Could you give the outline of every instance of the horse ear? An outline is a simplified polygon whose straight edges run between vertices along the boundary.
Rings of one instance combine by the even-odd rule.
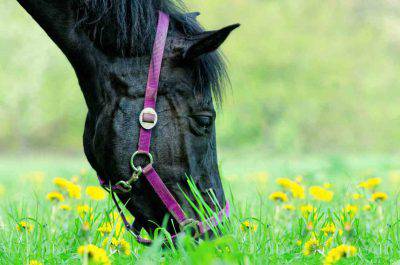
[[[196,19],[200,14],[200,12],[193,12],[189,13],[187,13],[186,12],[185,17],[191,19]]]
[[[235,24],[228,26],[219,30],[213,31],[208,31],[192,37],[189,41],[189,45],[184,49],[183,58],[185,60],[192,60],[204,54],[212,52],[218,49],[221,45],[227,38],[232,31],[240,26],[240,24]]]

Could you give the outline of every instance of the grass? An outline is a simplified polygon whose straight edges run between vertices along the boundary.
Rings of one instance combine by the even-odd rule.
[[[104,250],[112,264],[208,264],[323,264],[328,253],[334,248],[343,244],[356,247],[355,256],[339,260],[344,264],[393,264],[400,259],[400,222],[399,211],[400,163],[397,156],[336,156],[326,157],[280,158],[268,159],[264,157],[248,156],[232,153],[223,153],[221,164],[225,189],[234,209],[232,218],[221,227],[222,233],[216,239],[195,244],[187,237],[182,239],[177,247],[168,246],[162,250],[159,241],[150,247],[144,247],[136,243],[127,232],[120,235],[130,244],[131,254],[126,256],[121,245],[118,252],[109,242],[103,246],[105,238],[111,239],[119,233],[118,218],[109,215],[114,211],[112,202],[108,199],[97,201],[89,198],[85,191],[86,186],[97,186],[94,172],[80,169],[89,169],[84,159],[52,156],[29,156],[24,158],[0,157],[0,172],[1,195],[0,222],[0,264],[27,264],[34,259],[46,264],[85,264],[85,258],[78,254],[78,248],[91,243]],[[79,176],[78,184],[82,189],[82,199],[70,199],[64,192],[65,202],[53,203],[46,199],[47,193],[57,189],[51,180],[59,175],[70,180],[75,174]],[[369,189],[358,188],[360,182],[377,176],[383,182]],[[288,198],[287,202],[272,201],[269,196],[275,191],[282,191]],[[370,197],[377,191],[385,192],[389,198],[382,202],[371,202]],[[316,200],[309,192],[312,186],[324,187],[315,197],[321,196],[328,201]],[[286,189],[276,183],[276,178],[288,177],[292,186]],[[108,221],[112,230],[103,235],[97,230]],[[22,221],[33,227],[32,231],[15,227]],[[294,198],[296,188],[304,191],[304,199]],[[78,205],[87,205],[94,210],[77,212]],[[305,255],[305,246],[309,244],[316,241],[309,255]],[[60,204],[67,204],[73,208],[69,211],[59,210]],[[348,207],[347,212],[342,209],[349,205],[357,207],[357,212]],[[296,208],[292,211],[284,209],[290,204]],[[331,223],[335,224],[325,235],[326,229]],[[355,193],[360,194],[361,199],[352,198]],[[364,210],[365,205],[371,205],[369,212]],[[329,190],[333,195],[333,199],[329,201]]]

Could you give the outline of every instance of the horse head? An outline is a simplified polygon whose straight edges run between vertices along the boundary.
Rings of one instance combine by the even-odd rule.
[[[153,44],[155,42],[159,11],[169,15],[168,31],[163,52],[162,64],[158,90],[156,111],[158,120],[157,124],[152,130],[150,153],[154,161],[153,165],[162,181],[188,217],[199,218],[187,199],[195,201],[187,181],[187,175],[192,178],[205,202],[210,205],[225,205],[225,197],[219,174],[216,146],[215,119],[216,115],[213,98],[220,102],[222,93],[222,83],[226,76],[225,66],[217,50],[237,25],[233,25],[214,31],[204,31],[196,19],[197,13],[187,14],[180,5],[171,0],[83,0],[61,1],[34,1],[28,0],[19,2],[37,21],[62,50],[70,61],[76,72],[88,109],[84,135],[84,150],[89,162],[103,181],[111,186],[121,182],[130,180],[135,172],[130,160],[137,149],[141,127],[139,117],[143,108]],[[162,224],[168,210],[143,176],[139,176],[126,193],[117,194],[125,206],[135,217],[135,225],[137,229],[144,228],[150,231]],[[141,156],[133,162],[138,167],[150,162]],[[173,226],[169,221],[168,228],[172,232]]]

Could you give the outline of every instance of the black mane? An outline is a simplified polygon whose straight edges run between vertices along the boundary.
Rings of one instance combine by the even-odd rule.
[[[76,27],[84,30],[91,40],[98,42],[103,45],[104,39],[103,35],[106,30],[113,26],[112,30],[108,30],[112,35],[110,39],[114,40],[112,44],[118,55],[126,57],[148,55],[150,54],[155,36],[157,21],[157,9],[170,14],[172,22],[186,35],[191,36],[200,33],[204,31],[194,16],[187,15],[185,5],[179,0],[77,0],[77,4]],[[193,73],[196,84],[195,88],[197,92],[201,92],[205,90],[211,89],[218,102],[222,100],[222,90],[224,81],[227,80],[227,76],[224,62],[220,53],[214,52],[202,56],[195,63],[193,69]]]

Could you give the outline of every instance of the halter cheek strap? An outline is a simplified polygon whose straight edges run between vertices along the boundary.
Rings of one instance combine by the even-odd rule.
[[[132,156],[131,161],[131,165],[134,172],[130,180],[126,181],[121,181],[111,187],[110,192],[127,230],[132,232],[139,243],[146,244],[151,244],[151,240],[144,239],[133,233],[133,224],[130,225],[121,209],[113,192],[128,192],[132,189],[131,184],[143,175],[152,187],[169,212],[178,223],[182,231],[187,227],[195,228],[195,236],[199,236],[209,231],[212,226],[216,226],[226,216],[230,214],[229,204],[227,201],[225,208],[215,216],[203,222],[201,222],[188,218],[182,208],[164,183],[153,167],[153,158],[150,152],[152,129],[156,126],[158,119],[156,111],[156,101],[163,56],[168,32],[169,22],[169,15],[159,11],[159,17],[156,36],[148,74],[148,79],[145,94],[144,107],[139,116],[139,121],[141,126],[138,146],[138,150]],[[138,156],[146,156],[149,161],[148,165],[142,169],[141,167],[135,165],[135,158]],[[99,177],[101,185],[105,187],[105,182]],[[178,235],[172,235],[173,240]]]

